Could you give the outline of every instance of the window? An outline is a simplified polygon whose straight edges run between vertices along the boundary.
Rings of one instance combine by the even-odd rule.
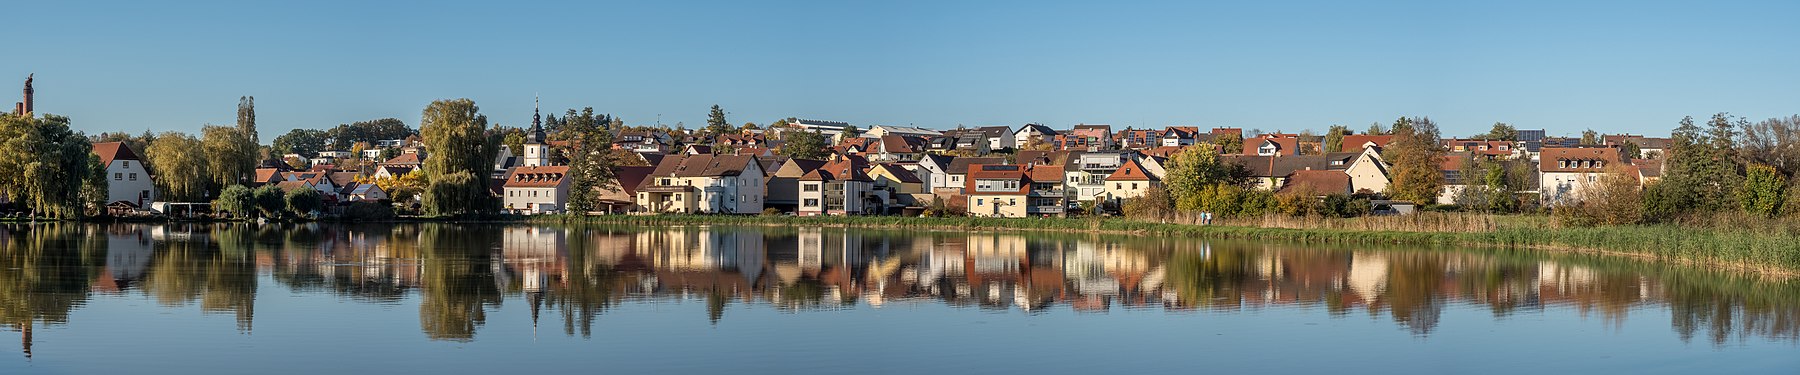
[[[114,177],[113,175],[115,181],[122,180],[123,178],[123,174],[121,173],[114,173]]]
[[[1589,175],[1588,178],[1588,180],[1590,183],[1595,182],[1596,178],[1595,176]]]
[[[985,203],[983,199],[977,199],[976,202],[976,206],[980,206],[985,205]]]
[[[130,168],[130,161],[126,160],[128,161],[122,161],[123,164],[121,165],[125,168]]]
[[[1568,163],[1569,164],[1567,160],[1559,160],[1559,168],[1567,168],[1569,167]]]
[[[131,181],[136,181],[138,175],[135,173],[131,173],[128,175],[128,179]]]
[[[816,192],[820,190],[819,185],[817,184],[804,184],[801,189],[806,192]]]
[[[1115,189],[1123,189],[1123,187],[1122,183],[1115,183]]]
[[[1131,184],[1131,189],[1135,189],[1134,190],[1139,188],[1139,184],[1135,182]]]
[[[809,198],[804,200],[803,205],[809,207],[816,207],[820,204],[818,199],[813,199]]]

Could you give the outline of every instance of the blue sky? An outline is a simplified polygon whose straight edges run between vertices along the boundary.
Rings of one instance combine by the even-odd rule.
[[[295,127],[319,127],[393,116],[416,126],[421,108],[435,98],[473,98],[494,123],[528,125],[534,92],[550,111],[590,105],[634,124],[703,124],[709,106],[720,103],[736,124],[794,117],[940,128],[1039,122],[1062,128],[1079,122],[1127,126],[1226,126],[1289,131],[1343,124],[1357,130],[1404,115],[1431,116],[1451,135],[1479,134],[1496,121],[1576,135],[1581,129],[1664,134],[1683,116],[1727,112],[1757,119],[1800,113],[1800,21],[1800,2],[1521,1],[1517,2],[933,2],[743,2],[656,1],[644,2],[125,2],[41,1],[12,3],[3,8],[7,58],[0,58],[0,93],[10,106],[26,73],[37,73],[38,111],[68,115],[82,131],[196,130],[203,124],[231,124],[238,96],[255,95],[264,140]]]

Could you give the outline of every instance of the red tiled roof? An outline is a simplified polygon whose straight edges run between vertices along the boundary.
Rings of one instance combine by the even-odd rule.
[[[1150,174],[1135,160],[1127,160],[1113,173],[1106,178],[1107,181],[1159,181],[1156,177]]]
[[[505,187],[554,187],[562,183],[567,176],[569,166],[537,166],[535,167],[517,167],[510,172],[506,180]]]
[[[1277,145],[1277,152],[1281,155],[1285,156],[1297,154],[1299,138],[1295,137],[1284,137],[1286,136],[1274,137],[1264,136],[1244,140],[1242,144],[1243,148],[1242,153],[1246,155],[1257,155],[1260,147],[1266,142],[1271,142]]]
[[[1027,169],[1024,165],[984,164],[969,165],[968,175],[965,179],[965,190],[969,195],[984,194],[1025,194],[1029,192],[1030,186]],[[997,180],[1020,180],[1019,188],[1015,191],[982,191],[978,192],[976,188],[978,180]]]
[[[103,167],[109,165],[115,160],[142,160],[130,148],[121,142],[101,142],[92,144],[92,152],[100,157],[100,162]]]
[[[422,164],[422,160],[417,153],[404,153],[386,161],[382,164],[405,165],[415,165]]]
[[[1358,152],[1362,151],[1364,145],[1373,142],[1376,147],[1384,147],[1392,141],[1393,136],[1389,135],[1347,135],[1343,138],[1340,152]]]

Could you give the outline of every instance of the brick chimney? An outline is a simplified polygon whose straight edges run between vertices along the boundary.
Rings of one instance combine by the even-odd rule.
[[[23,102],[18,105],[22,108],[20,114],[24,116],[30,116],[34,111],[34,90],[32,86],[34,74],[29,74],[23,88]]]

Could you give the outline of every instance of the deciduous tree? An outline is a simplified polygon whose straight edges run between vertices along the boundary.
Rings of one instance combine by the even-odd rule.
[[[211,161],[205,154],[203,142],[191,135],[174,131],[168,131],[159,135],[146,152],[151,169],[156,173],[155,184],[161,190],[163,199],[170,201],[185,202],[202,201],[206,196],[206,191],[211,182],[208,171],[212,170]]]

